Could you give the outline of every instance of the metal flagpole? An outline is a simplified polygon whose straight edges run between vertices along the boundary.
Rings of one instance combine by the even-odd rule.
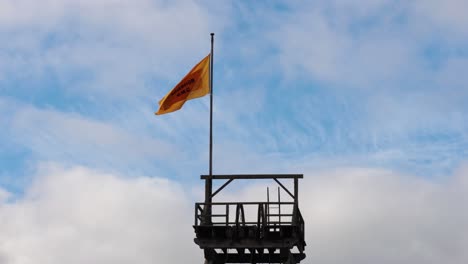
[[[205,206],[205,223],[211,223],[211,213],[212,191],[212,159],[213,139],[212,132],[213,110],[213,66],[214,56],[213,52],[214,42],[214,33],[211,33],[211,42],[210,65],[210,121],[210,127],[209,150],[209,177],[205,181],[205,203],[207,203]]]

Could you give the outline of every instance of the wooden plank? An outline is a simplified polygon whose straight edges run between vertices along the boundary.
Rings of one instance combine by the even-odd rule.
[[[223,179],[276,179],[299,179],[303,178],[303,174],[232,174],[226,175],[212,175],[212,179],[220,180]],[[201,175],[200,179],[209,179],[210,175]]]

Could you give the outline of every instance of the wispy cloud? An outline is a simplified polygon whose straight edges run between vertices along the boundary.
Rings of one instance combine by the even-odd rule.
[[[180,72],[178,64],[195,59],[209,52],[208,35],[210,31],[222,28],[226,23],[222,8],[218,8],[216,14],[204,6],[192,1],[179,1],[173,2],[140,0],[129,3],[110,1],[43,1],[39,4],[34,1],[7,1],[2,3],[0,25],[1,37],[10,40],[1,43],[1,67],[4,77],[10,75],[41,82],[34,88],[43,89],[43,84],[49,84],[50,77],[59,84],[59,89],[78,97],[90,100],[97,96],[104,100],[117,97],[140,96],[149,88],[146,83],[157,77],[164,83],[166,77]],[[162,94],[164,90],[156,90],[151,86],[152,94]],[[12,88],[3,86],[3,90],[13,93]],[[206,35],[205,42],[200,36]],[[30,85],[26,90],[31,93]],[[37,8],[43,11],[36,12]]]
[[[59,162],[65,164],[78,164],[122,171],[129,171],[130,169],[136,173],[140,172],[161,171],[170,164],[176,165],[176,159],[188,160],[188,155],[174,142],[166,142],[148,134],[128,131],[123,127],[107,122],[87,118],[75,113],[67,113],[51,110],[36,108],[20,104],[11,107],[12,115],[10,121],[3,132],[13,144],[23,148],[30,149],[33,160]]]
[[[215,166],[218,171],[286,168],[281,162],[303,166],[326,164],[377,166],[413,172],[421,175],[440,174],[451,170],[467,157],[466,85],[468,81],[463,72],[467,60],[463,19],[456,11],[453,18],[447,17],[457,3],[449,1],[429,4],[386,1],[331,1],[275,3],[271,5],[230,2],[207,5],[203,2],[179,1],[168,3],[141,0],[128,4],[111,1],[46,1],[41,4],[43,14],[32,13],[37,4],[30,1],[4,1],[0,30],[2,37],[11,41],[1,43],[0,90],[4,101],[17,101],[21,106],[3,112],[11,114],[8,144],[23,148],[41,159],[129,171],[151,171],[163,167],[168,175],[182,175],[205,170],[208,133],[208,105],[205,99],[190,102],[178,113],[156,118],[152,116],[156,103],[195,62],[208,52],[208,33],[216,30],[215,55]],[[169,166],[167,151],[173,151],[185,157],[177,166]],[[42,137],[33,130],[35,121]]]

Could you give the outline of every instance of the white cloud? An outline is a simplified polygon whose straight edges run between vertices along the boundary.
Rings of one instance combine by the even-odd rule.
[[[299,1],[280,12],[282,16],[272,15],[268,18],[279,26],[268,29],[269,37],[277,48],[280,63],[286,74],[280,77],[287,80],[288,92],[300,94],[292,99],[289,108],[294,111],[289,117],[304,128],[304,133],[292,122],[284,122],[284,127],[292,127],[285,136],[279,136],[279,145],[293,147],[308,146],[305,152],[310,153],[315,149],[342,157],[344,152],[351,151],[353,157],[360,151],[366,154],[382,152],[390,154],[397,150],[402,154],[388,159],[413,160],[429,160],[441,153],[450,165],[457,163],[468,137],[465,116],[468,78],[462,73],[466,65],[466,24],[460,13],[464,5],[458,1],[382,1]],[[281,135],[280,130],[274,127],[275,135]],[[427,144],[428,138],[433,140]]]
[[[399,263],[403,264],[422,263],[467,263],[468,257],[465,248],[468,243],[468,214],[465,209],[468,198],[468,167],[464,166],[453,175],[436,179],[422,178],[379,169],[355,168],[346,168],[317,171],[305,174],[305,179],[300,181],[300,207],[306,221],[307,263]],[[235,190],[221,196],[223,198],[248,200],[252,197],[265,202],[266,185],[257,185],[241,190],[235,186],[230,187]],[[268,184],[273,192],[276,200],[276,186],[273,182]],[[287,199],[287,194],[283,192],[282,197]]]
[[[192,214],[192,206],[179,185],[165,179],[138,177],[130,179],[77,167],[69,169],[47,166],[41,170],[31,187],[27,189],[24,196],[10,203],[3,202],[0,206],[0,264],[57,263],[144,263],[169,262],[190,263],[194,257],[200,258],[201,254],[193,243]]]
[[[468,242],[467,224],[468,216],[464,205],[468,198],[467,191],[468,168],[464,167],[452,177],[430,180],[385,171],[361,169],[346,170],[308,175],[302,187],[301,206],[307,219],[309,261],[324,263],[369,263],[374,262],[387,263],[465,263],[468,259],[468,255],[464,249]]]
[[[11,194],[4,190],[0,189],[0,203],[5,203],[3,202],[7,201],[7,199],[11,197]]]
[[[99,95],[104,98],[137,96],[145,93],[148,79],[159,78],[164,80],[169,75],[179,74],[180,64],[195,61],[209,52],[209,32],[219,31],[227,24],[226,13],[229,7],[222,5],[207,5],[194,1],[158,1],[140,0],[128,2],[107,0],[103,1],[62,1],[50,0],[38,2],[31,0],[12,1],[8,0],[0,2],[0,37],[8,40],[0,43],[0,61],[1,79],[14,77],[20,79],[38,80],[52,76],[58,80],[62,89],[66,89],[69,93],[85,96],[92,90],[94,96]],[[152,95],[156,94],[155,88],[151,87]]]
[[[180,263],[202,262],[202,252],[193,244],[192,213],[192,197],[187,196],[178,184],[164,179],[142,177],[126,178],[82,168],[63,168],[55,166],[44,166],[31,187],[27,189],[24,196],[9,202],[3,201],[0,206],[0,259],[2,264],[57,263],[150,263],[176,260]],[[307,173],[300,187],[300,206],[306,220],[307,262],[334,263],[447,263],[460,264],[468,262],[468,255],[465,250],[468,240],[468,214],[465,209],[468,198],[468,167],[462,167],[454,175],[436,179],[420,178],[377,169],[347,168]],[[265,185],[257,185],[244,188],[229,186],[225,194],[215,198],[234,199],[265,199]],[[176,246],[185,251],[175,250]]]
[[[186,160],[187,153],[174,144],[178,142],[170,143],[147,134],[146,131],[131,131],[109,122],[93,119],[74,113],[61,112],[50,109],[42,109],[20,104],[16,105],[10,101],[5,101],[7,106],[3,109],[11,114],[5,123],[6,130],[4,132],[11,142],[31,151],[35,160],[53,161],[62,163],[83,164],[94,167],[120,170],[131,167],[139,168],[143,171],[154,166],[154,162],[175,162],[175,157]],[[146,115],[153,115],[150,111]]]
[[[451,0],[443,1],[431,0],[415,1],[412,3],[415,14],[425,19],[425,25],[428,29],[435,26],[439,30],[441,30],[453,37],[457,39],[462,39],[468,37],[468,30],[466,26],[468,23],[468,18],[464,12],[468,7],[468,2],[463,0]]]
[[[351,2],[344,2],[340,1],[333,4],[325,3],[307,5],[290,14],[288,18],[275,34],[275,40],[280,50],[282,64],[289,73],[304,72],[316,80],[353,88],[378,88],[385,85],[389,81],[395,81],[403,77],[408,69],[418,63],[415,56],[416,37],[407,38],[412,34],[406,28],[395,26],[391,18],[398,15],[401,10],[392,8],[388,1]],[[382,10],[387,7],[387,14]]]
[[[437,51],[445,49],[450,53],[465,49],[468,38],[466,27],[466,17],[463,12],[466,1],[415,1],[411,2],[381,0],[383,1],[322,1],[294,5],[291,12],[286,12],[287,16],[282,17],[281,27],[273,29],[273,40],[279,48],[282,65],[290,74],[297,72],[305,72],[304,76],[309,76],[316,80],[336,84],[341,87],[368,89],[394,89],[403,82],[412,85],[417,81],[426,80],[434,81],[432,76],[435,70],[428,66],[432,62],[427,50],[432,47]]]

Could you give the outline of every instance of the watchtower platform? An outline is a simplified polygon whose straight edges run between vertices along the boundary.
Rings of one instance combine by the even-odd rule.
[[[206,182],[205,202],[195,203],[195,221],[194,226],[196,237],[193,241],[204,250],[205,264],[244,263],[298,263],[305,258],[304,250],[306,245],[304,235],[305,225],[298,204],[298,180],[303,178],[303,174],[243,174],[241,175],[202,175],[201,179]],[[267,201],[237,202],[212,202],[212,198],[234,180],[259,180],[257,179],[272,180],[278,184],[278,198],[276,202],[270,201],[269,190],[267,194]],[[215,192],[211,191],[211,180],[227,180]],[[280,188],[293,199],[286,202],[280,200]],[[293,188],[292,192],[282,184],[283,180],[293,180]]]

